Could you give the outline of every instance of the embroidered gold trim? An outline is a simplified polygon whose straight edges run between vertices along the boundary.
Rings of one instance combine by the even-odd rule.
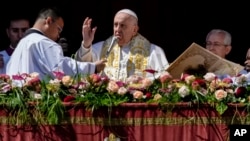
[[[169,117],[161,116],[163,117],[158,117],[148,118],[144,117],[140,118],[112,118],[92,117],[70,117],[70,121],[64,122],[60,124],[62,125],[75,124],[86,125],[107,126],[131,126],[156,125],[204,125],[217,124],[222,125],[241,124],[250,124],[250,117],[246,116],[236,117],[196,117],[197,116],[191,117]],[[1,125],[6,124],[10,125],[13,123],[12,122],[16,124],[15,120],[19,120],[15,117],[11,117],[1,116],[0,119],[0,123]],[[44,125],[49,124],[44,121],[42,122],[38,124],[42,124]],[[35,125],[35,123],[25,123],[28,125]]]
[[[139,75],[145,76],[146,74],[147,73],[143,71],[147,68],[148,61],[150,54],[150,42],[145,38],[141,35],[139,34],[133,38],[129,44],[130,48],[127,65],[127,71],[123,76],[119,76],[120,66],[120,52],[121,52],[120,48],[117,43],[115,44],[113,49],[107,59],[107,62],[106,67],[104,71],[108,77],[112,78],[121,79],[126,78],[130,75],[137,74],[141,74]],[[112,36],[104,42],[103,47],[101,54],[101,58],[104,58],[107,50],[112,40]]]

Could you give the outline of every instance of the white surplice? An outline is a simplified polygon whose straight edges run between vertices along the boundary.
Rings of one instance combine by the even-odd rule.
[[[35,72],[39,73],[40,78],[42,79],[46,76],[50,76],[53,77],[53,71],[61,71],[68,75],[72,76],[78,73],[81,74],[91,74],[95,72],[95,63],[80,62],[68,57],[63,57],[63,52],[61,46],[54,41],[43,35],[36,33],[31,33],[20,40],[18,45],[12,55],[7,65],[6,73],[9,75],[15,75],[23,73],[31,73]]]

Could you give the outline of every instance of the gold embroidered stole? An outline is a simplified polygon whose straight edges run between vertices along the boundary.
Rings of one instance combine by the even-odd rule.
[[[136,74],[144,76],[146,76],[146,72],[143,71],[148,68],[147,67],[147,66],[150,53],[150,43],[146,38],[139,34],[133,38],[129,44],[130,50],[128,56],[126,72],[122,74],[120,72],[120,57],[121,51],[119,45],[116,43],[114,46],[112,51],[111,51],[109,57],[108,55],[106,66],[104,71],[108,77],[118,79],[122,79],[126,78],[131,75]],[[101,58],[105,58],[105,55],[108,48],[111,42],[112,38],[113,37],[110,37],[104,42],[101,54]]]

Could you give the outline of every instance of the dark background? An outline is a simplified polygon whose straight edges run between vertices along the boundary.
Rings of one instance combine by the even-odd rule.
[[[40,9],[47,6],[58,6],[64,13],[64,18],[65,24],[62,36],[66,36],[69,40],[72,54],[79,48],[82,39],[81,32],[83,21],[87,16],[93,18],[93,25],[98,27],[96,33],[94,42],[104,40],[112,34],[113,26],[113,18],[115,13],[122,8],[129,8],[135,11],[139,19],[140,33],[151,41],[151,42],[160,46],[164,49],[168,60],[170,62],[174,61],[191,43],[195,42],[203,46],[205,41],[206,35],[212,28],[220,28],[226,30],[232,34],[232,44],[233,48],[231,53],[227,56],[229,60],[242,64],[244,63],[247,50],[250,46],[249,40],[250,34],[250,21],[249,23],[250,9],[246,3],[239,2],[217,1],[202,1],[198,2],[188,1],[181,2],[177,1],[151,0],[88,0],[90,1],[82,0],[42,0],[31,1],[1,1],[1,32],[0,36],[1,46],[1,50],[8,46],[8,40],[5,33],[4,24],[10,15],[10,13],[19,14],[26,14],[30,17],[33,26],[33,22]]]

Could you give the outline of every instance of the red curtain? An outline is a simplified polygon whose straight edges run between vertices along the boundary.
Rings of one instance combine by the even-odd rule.
[[[187,103],[181,103],[174,105],[170,105],[160,106],[156,104],[136,103],[126,103],[116,107],[103,107],[93,111],[86,110],[86,107],[79,105],[66,105],[68,112],[68,119],[60,125],[44,125],[22,126],[20,125],[16,126],[4,124],[4,119],[9,117],[6,117],[3,109],[0,110],[1,119],[2,122],[0,128],[0,141],[83,141],[102,141],[112,133],[114,135],[122,141],[189,141],[229,141],[229,130],[228,125],[233,124],[247,124],[248,122],[246,112],[244,107],[237,107],[237,105],[231,105],[223,115],[219,115],[216,110],[208,105],[198,105],[192,106]]]

